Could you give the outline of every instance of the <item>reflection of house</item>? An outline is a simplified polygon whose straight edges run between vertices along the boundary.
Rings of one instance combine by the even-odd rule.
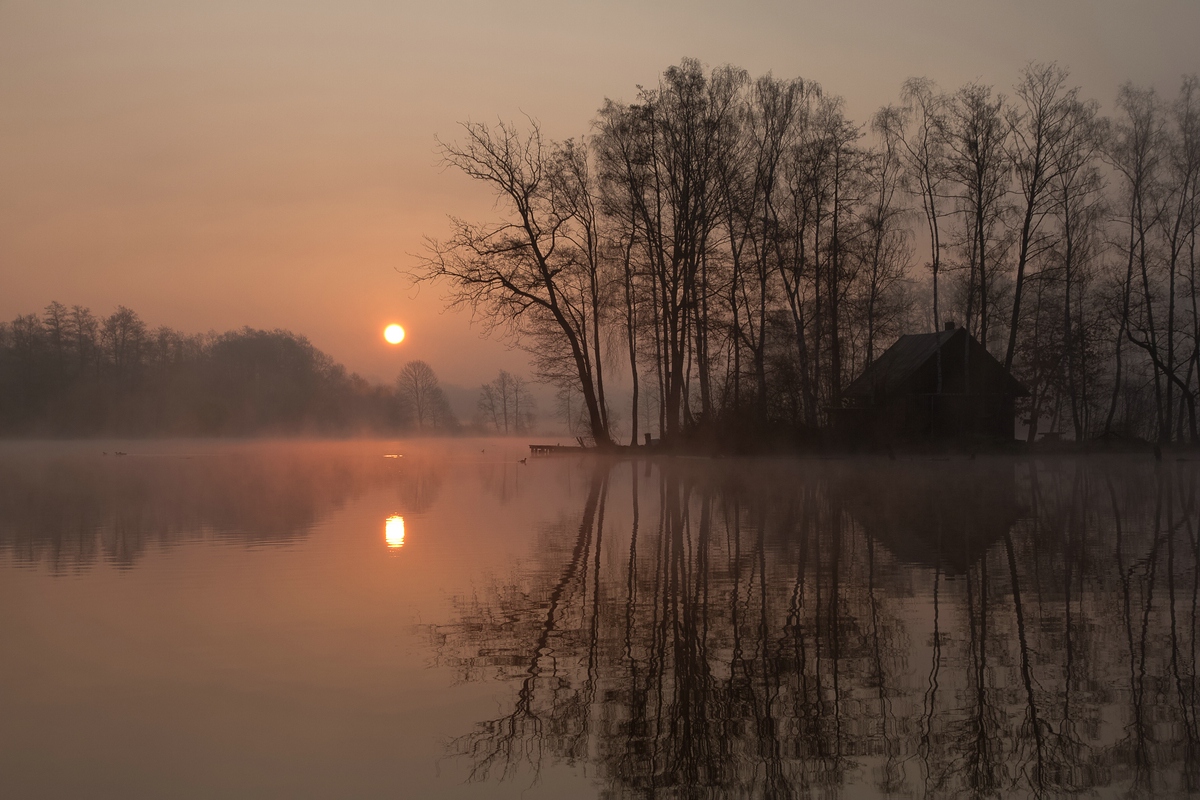
[[[1005,536],[1023,513],[1018,503],[1015,475],[1011,461],[986,458],[975,461],[916,462],[906,461],[888,462],[877,471],[854,470],[837,484],[839,494],[851,515],[860,523],[867,534],[884,545],[899,561],[932,566],[936,564],[949,574],[962,574],[994,544]]]
[[[1029,393],[987,350],[964,329],[948,322],[943,332],[902,336],[842,392],[848,407],[830,410],[830,421],[836,433],[845,440],[881,443],[927,439],[973,438],[1010,440],[1014,437],[1015,399]]]

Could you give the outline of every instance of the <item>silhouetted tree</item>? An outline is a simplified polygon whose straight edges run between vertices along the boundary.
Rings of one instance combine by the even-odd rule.
[[[1025,69],[1015,91],[1017,104],[1007,107],[1009,157],[1014,169],[1021,198],[1021,225],[1018,235],[1018,248],[1012,306],[1012,316],[1004,362],[1006,368],[1012,367],[1017,345],[1020,311],[1027,266],[1049,242],[1040,227],[1052,208],[1051,189],[1059,163],[1056,152],[1065,145],[1072,113],[1077,101],[1077,89],[1066,89],[1067,72],[1054,64],[1030,64]]]
[[[501,370],[496,379],[482,386],[478,403],[478,410],[485,426],[491,430],[505,435],[526,433],[532,428],[536,415],[535,402],[524,379]]]
[[[505,122],[493,128],[484,124],[464,123],[465,141],[460,144],[441,143],[444,162],[485,183],[505,202],[511,219],[496,225],[478,225],[452,219],[453,233],[445,242],[429,241],[429,250],[416,279],[438,281],[448,289],[451,303],[477,310],[493,329],[503,329],[532,353],[540,376],[557,385],[568,381],[579,388],[587,410],[592,438],[601,446],[612,443],[607,426],[599,343],[604,340],[605,311],[600,294],[605,278],[598,273],[605,266],[599,257],[594,206],[595,187],[583,166],[587,159],[571,146],[545,143],[536,124],[524,135]]]
[[[456,424],[447,399],[432,368],[423,360],[415,360],[405,363],[397,379],[396,386],[399,400],[412,419],[418,433],[449,430],[455,428]]]
[[[1001,228],[1005,197],[1008,191],[1010,163],[1006,156],[1008,130],[1004,120],[1007,107],[1003,97],[993,97],[991,87],[970,83],[955,94],[948,106],[948,167],[959,188],[959,201],[963,224],[963,235],[960,245],[967,263],[964,318],[968,329],[977,332],[979,340],[987,347],[990,324],[997,313],[995,297],[990,296],[1003,266],[1000,262],[1003,232]]]

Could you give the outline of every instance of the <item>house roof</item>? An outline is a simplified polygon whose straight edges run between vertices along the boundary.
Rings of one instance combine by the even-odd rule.
[[[934,356],[941,347],[955,335],[964,329],[958,328],[953,330],[945,330],[934,333],[902,335],[893,345],[867,367],[862,374],[847,387],[842,394],[850,396],[869,396],[877,393],[890,394],[898,390],[903,382]]]
[[[1007,370],[966,332],[965,328],[959,327],[934,333],[903,335],[887,350],[866,368],[863,373],[846,387],[843,394],[849,397],[866,397],[895,394],[903,390],[905,382],[911,377],[956,336],[967,336],[971,352],[984,354],[1003,375],[1009,391],[1018,396],[1025,396],[1027,391]]]

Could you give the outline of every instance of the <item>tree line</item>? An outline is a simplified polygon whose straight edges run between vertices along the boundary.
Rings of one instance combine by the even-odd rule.
[[[40,314],[26,314],[0,325],[0,435],[233,435],[454,433],[460,430],[431,367],[423,361],[408,362],[394,384],[375,384],[347,370],[301,336],[285,330],[257,330],[248,327],[220,334],[189,335],[167,327],[150,328],[135,312],[123,306],[104,318],[83,307],[52,303]]]
[[[461,141],[440,143],[444,161],[490,187],[506,212],[497,223],[454,220],[447,239],[433,241],[413,277],[447,286],[449,303],[482,311],[493,327],[527,347],[538,375],[577,397],[593,441],[609,445],[620,428],[635,441],[648,429],[668,440],[711,437],[742,441],[789,435],[800,441],[816,438],[828,408],[842,406],[842,388],[902,333],[938,330],[949,320],[963,325],[1031,390],[1020,411],[1032,439],[1043,429],[1082,439],[1115,434],[1168,441],[1197,439],[1196,394],[1200,387],[1200,312],[1195,285],[1200,173],[1200,103],[1196,76],[1185,77],[1175,98],[1126,83],[1108,115],[1056,64],[1029,63],[1008,93],[978,82],[946,92],[925,77],[905,80],[896,101],[860,123],[846,117],[843,99],[809,80],[758,77],[730,65],[712,69],[686,58],[629,102],[605,100],[585,137],[552,142],[532,120],[526,125],[465,123]],[[610,401],[613,369],[632,390],[627,423]]]

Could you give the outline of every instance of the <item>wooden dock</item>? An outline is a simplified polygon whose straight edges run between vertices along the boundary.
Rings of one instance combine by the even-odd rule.
[[[569,445],[529,444],[530,456],[542,456],[585,452],[595,449],[576,445]]]

